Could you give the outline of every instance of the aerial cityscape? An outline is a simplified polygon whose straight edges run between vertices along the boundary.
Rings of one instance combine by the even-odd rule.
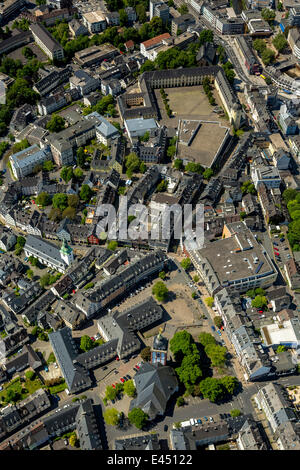
[[[300,0],[0,0],[0,450],[89,450],[110,451],[121,458],[128,452],[150,451],[158,456],[178,451],[224,450],[239,451],[300,450]],[[142,460],[113,462],[142,465]]]

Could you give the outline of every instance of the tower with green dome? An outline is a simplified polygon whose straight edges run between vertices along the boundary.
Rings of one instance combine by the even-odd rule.
[[[61,257],[65,262],[68,266],[74,261],[73,249],[69,246],[65,239],[63,239],[62,247],[61,247],[60,251]]]

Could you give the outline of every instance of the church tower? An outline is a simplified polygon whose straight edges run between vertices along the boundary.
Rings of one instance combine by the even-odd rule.
[[[65,240],[64,238],[63,241],[62,246],[60,250],[61,257],[65,263],[69,266],[74,260],[73,251],[72,249]]]

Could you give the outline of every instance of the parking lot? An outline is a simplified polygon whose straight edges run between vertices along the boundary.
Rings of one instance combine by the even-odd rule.
[[[122,377],[128,376],[126,380],[132,379],[141,364],[141,359],[137,356],[131,358],[128,362],[124,362],[124,360],[114,361],[114,367],[109,372],[99,383],[99,392],[101,397],[104,398],[105,394],[106,387],[115,385],[117,383],[123,383],[126,381]],[[105,371],[103,367],[99,369],[100,373]],[[95,370],[95,378],[98,374],[97,375]],[[123,379],[122,381],[119,379]]]
[[[279,235],[275,236],[272,237],[272,238],[274,257],[276,261],[280,266],[284,264],[290,259],[292,258],[292,255],[289,249],[288,244],[285,239],[284,237],[279,239]]]

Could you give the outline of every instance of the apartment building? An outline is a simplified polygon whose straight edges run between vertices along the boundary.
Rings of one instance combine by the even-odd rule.
[[[17,153],[10,156],[9,158],[11,166],[14,176],[18,179],[24,178],[26,176],[32,173],[34,169],[37,165],[41,165],[48,160],[52,160],[52,156],[51,151],[49,145],[42,148],[35,144]]]
[[[281,179],[280,174],[278,169],[272,166],[253,166],[251,169],[251,177],[257,190],[259,184],[263,183],[269,188],[279,188],[281,184]]]
[[[100,80],[97,78],[95,78],[83,70],[78,70],[76,71],[75,71],[73,76],[71,76],[69,81],[71,90],[72,89],[77,89],[81,97],[82,96],[87,95],[92,92],[98,89],[100,85]]]
[[[64,52],[62,46],[56,41],[45,27],[40,24],[31,24],[30,29],[33,35],[35,41],[41,48],[45,53],[51,60],[62,60],[64,57]]]
[[[234,39],[234,40],[237,46],[237,48],[243,60],[247,70],[250,75],[261,73],[260,72],[261,67],[258,61],[253,52],[252,48],[245,38],[245,36],[239,36]]]
[[[269,383],[260,389],[256,395],[255,400],[258,406],[265,414],[271,429],[275,433],[278,427],[285,424],[289,422],[293,422],[297,421],[297,418],[295,412],[292,408],[291,404],[287,398],[286,392],[284,391],[283,387],[276,383]]]
[[[194,26],[196,23],[194,16],[188,13],[175,18],[172,18],[171,27],[171,32],[173,36],[177,36],[180,32],[182,33],[186,31],[187,30],[189,26]]]
[[[106,21],[105,16],[102,12],[102,11],[97,10],[99,11],[93,11],[86,13],[85,12],[82,16],[83,24],[86,26],[90,33],[98,33],[103,31],[106,29],[107,25]]]
[[[83,67],[88,67],[99,64],[105,60],[111,59],[120,53],[119,52],[118,49],[113,46],[109,44],[105,44],[100,46],[92,46],[88,48],[82,50],[75,53],[74,58],[74,62]]]

